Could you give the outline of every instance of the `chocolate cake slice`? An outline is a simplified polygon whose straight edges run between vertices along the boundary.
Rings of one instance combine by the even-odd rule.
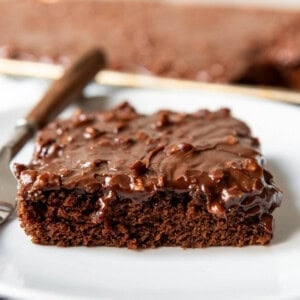
[[[36,139],[35,153],[29,165],[15,164],[15,172],[18,179],[18,215],[22,226],[33,242],[46,245],[75,246],[79,245],[128,247],[132,249],[165,246],[197,247],[218,246],[242,246],[256,244],[266,245],[272,237],[272,211],[281,204],[282,194],[273,183],[272,176],[264,168],[258,140],[252,136],[246,124],[232,117],[228,108],[212,112],[204,109],[190,115],[165,110],[149,115],[140,115],[129,104],[124,103],[111,110],[86,114],[78,110],[71,119],[55,121],[40,132]]]

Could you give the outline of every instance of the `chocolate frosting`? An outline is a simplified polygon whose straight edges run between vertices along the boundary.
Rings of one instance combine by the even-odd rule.
[[[258,215],[266,220],[275,207],[280,205],[282,194],[273,183],[271,174],[263,168],[264,161],[259,151],[259,141],[251,135],[250,129],[242,122],[232,117],[228,109],[221,109],[214,112],[203,110],[190,114],[162,110],[152,115],[140,115],[126,102],[111,110],[86,114],[78,110],[71,119],[51,123],[37,135],[35,154],[29,166],[16,165],[16,173],[22,185],[30,185],[33,191],[43,186],[48,189],[54,189],[60,187],[81,189],[88,193],[103,190],[102,204],[119,193],[137,201],[145,201],[157,191],[172,190],[179,192],[189,192],[191,196],[205,195],[208,211],[222,217],[234,209],[238,209],[247,216]]]

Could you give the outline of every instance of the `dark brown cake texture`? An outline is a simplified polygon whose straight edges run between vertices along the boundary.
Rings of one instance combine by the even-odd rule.
[[[100,0],[96,1],[74,0],[62,1],[12,0],[1,0],[0,5],[0,56],[26,60],[39,60],[48,62],[65,63],[71,58],[91,47],[98,46],[107,53],[109,69],[213,82],[235,82],[270,85],[300,88],[299,70],[300,60],[300,36],[298,28],[300,23],[300,11],[271,10],[246,7],[216,7],[193,4],[176,4],[168,2],[119,0],[113,1]]]
[[[86,114],[78,110],[71,119],[56,121],[50,124],[37,135],[34,157],[29,165],[16,164],[15,171],[18,181],[18,215],[22,226],[34,243],[64,246],[106,246],[127,247],[132,249],[165,246],[197,247],[218,246],[242,246],[256,244],[266,245],[272,237],[272,211],[281,204],[282,194],[274,184],[271,174],[264,168],[258,140],[252,136],[246,124],[232,117],[228,109],[221,109],[214,112],[202,110],[192,114],[179,113],[165,110],[149,115],[138,114],[127,102],[108,111]]]

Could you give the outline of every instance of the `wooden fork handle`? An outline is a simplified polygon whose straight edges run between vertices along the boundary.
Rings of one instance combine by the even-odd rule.
[[[83,89],[94,77],[99,71],[105,67],[105,58],[102,52],[97,49],[92,49],[85,53],[66,70],[60,79],[56,80],[51,86],[47,92],[34,108],[30,112],[24,119],[35,129],[39,129],[46,125],[49,121],[53,120],[60,112],[74,100],[74,95],[79,94]]]

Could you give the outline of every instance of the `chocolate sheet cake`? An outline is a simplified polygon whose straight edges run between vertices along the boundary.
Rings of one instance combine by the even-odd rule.
[[[138,114],[129,104],[124,103],[109,111],[86,114],[78,110],[71,119],[54,121],[37,135],[34,155],[29,165],[16,164],[15,171],[18,181],[18,214],[23,228],[35,243],[50,245],[69,246],[83,245],[90,246],[100,245],[133,248],[141,248],[165,246],[199,247],[232,245],[239,246],[268,243],[272,237],[272,211],[281,204],[282,194],[273,183],[272,175],[264,168],[264,161],[259,151],[259,140],[251,136],[250,130],[245,123],[232,117],[228,109],[221,109],[214,112],[203,110],[191,114],[179,113],[165,110],[149,115]]]
[[[39,60],[48,62],[67,63],[69,59],[90,47],[97,46],[103,49],[107,55],[110,69],[213,82],[233,82],[270,85],[300,88],[299,70],[300,60],[300,36],[299,31],[300,11],[271,10],[235,7],[214,7],[191,4],[173,4],[168,2],[146,1],[103,1],[65,0],[55,1],[17,0],[1,0],[0,5],[0,56],[29,60]]]

